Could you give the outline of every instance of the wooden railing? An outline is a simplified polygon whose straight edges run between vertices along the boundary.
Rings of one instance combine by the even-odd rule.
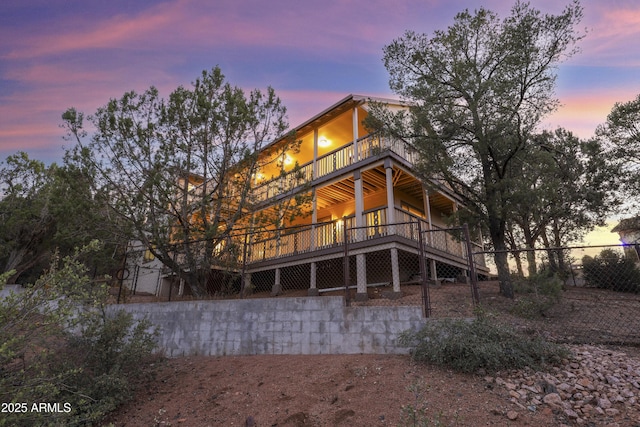
[[[282,230],[268,231],[266,236],[257,241],[249,241],[247,263],[252,263],[320,250],[343,245],[345,237],[345,226],[347,230],[347,238],[350,243],[360,242],[383,236],[396,235],[415,241],[419,241],[417,222],[421,224],[420,228],[423,232],[423,241],[425,246],[467,260],[467,252],[463,242],[454,237],[451,230],[434,225],[430,228],[425,219],[398,208],[394,209],[395,223],[390,225],[387,220],[388,216],[388,209],[385,207],[363,212],[364,226],[356,227],[355,217],[351,216],[346,218],[324,223],[320,223]],[[474,256],[476,265],[487,266],[483,255]],[[480,251],[483,247],[478,243],[472,242],[473,250]]]
[[[313,161],[304,164],[296,170],[281,177],[276,178],[256,188],[253,193],[256,202],[266,201],[279,194],[290,191],[307,183],[349,166],[359,161],[365,160],[388,150],[407,160],[411,164],[415,164],[418,160],[417,153],[405,142],[401,140],[385,138],[378,135],[370,135],[357,140],[358,149],[356,154],[355,149],[356,144],[352,142],[320,157],[316,161],[316,170],[314,175],[313,168]]]

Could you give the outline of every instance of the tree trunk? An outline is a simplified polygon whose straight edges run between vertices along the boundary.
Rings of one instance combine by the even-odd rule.
[[[507,234],[510,247],[511,247],[511,253],[513,257],[516,264],[517,272],[522,278],[524,275],[521,257],[513,234],[512,228],[510,225],[508,234]]]
[[[547,235],[546,230],[541,233],[542,240],[543,238],[543,243],[547,251],[548,258],[550,270],[554,273],[558,271],[558,265],[556,261],[556,256],[555,252],[551,249],[551,243],[550,243]]]
[[[530,277],[537,273],[537,267],[536,262],[535,251],[531,250],[532,251],[527,251],[526,255],[528,266],[528,273]],[[535,247],[535,240],[528,226],[524,226],[523,229],[523,233],[526,247],[532,249]]]
[[[489,230],[495,252],[494,258],[497,269],[500,286],[500,293],[505,297],[513,299],[514,295],[513,285],[511,281],[510,273],[508,263],[508,253],[505,242],[505,230],[504,223],[498,220],[493,220],[489,219]]]

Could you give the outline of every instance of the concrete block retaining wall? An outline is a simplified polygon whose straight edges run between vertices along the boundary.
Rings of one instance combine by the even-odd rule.
[[[425,323],[420,307],[345,307],[343,297],[312,297],[154,303],[124,304],[111,306],[112,310],[122,309],[133,314],[135,319],[141,319],[146,315],[150,322],[159,328],[159,347],[164,350],[167,356],[200,355],[306,354],[349,354],[368,353],[372,354],[405,353],[406,349],[397,346],[398,333],[408,329],[417,329]]]

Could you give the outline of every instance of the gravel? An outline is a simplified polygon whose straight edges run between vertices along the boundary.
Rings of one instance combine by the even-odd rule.
[[[531,370],[502,372],[495,376],[484,376],[488,387],[499,386],[506,388],[512,402],[521,409],[533,412],[550,410],[568,426],[578,425],[615,427],[640,426],[640,359],[632,357],[623,352],[584,345],[582,346],[569,346],[572,356],[557,367],[552,368],[549,372],[535,372]]]

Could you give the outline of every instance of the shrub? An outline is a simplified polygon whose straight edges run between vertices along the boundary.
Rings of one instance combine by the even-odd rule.
[[[514,287],[514,291],[518,296],[516,303],[512,309],[512,313],[525,318],[545,317],[548,310],[560,301],[562,292],[563,284],[556,274],[546,272],[541,273],[527,277],[517,277],[513,279]]]
[[[544,368],[548,364],[558,363],[569,354],[566,348],[539,338],[526,338],[503,326],[494,324],[484,318],[471,321],[446,319],[441,321],[431,321],[418,331],[406,331],[401,334],[399,340],[400,344],[410,348],[412,356],[417,361],[448,367],[460,372],[473,373],[481,369],[492,372],[504,369],[518,369],[529,367],[536,369]]]
[[[594,257],[584,256],[582,260],[583,266],[583,272],[586,285],[599,288],[622,292],[631,292],[636,293],[640,292],[640,270],[632,259],[619,255],[619,253],[611,249],[603,249],[600,254]]]
[[[0,301],[0,402],[27,403],[27,413],[5,413],[0,419],[0,426],[24,426],[91,425],[98,422],[133,392],[136,382],[150,372],[151,353],[155,345],[155,338],[146,321],[135,323],[130,315],[123,313],[108,315],[103,311],[107,295],[106,289],[91,282],[86,276],[84,266],[74,257],[68,257],[55,264],[30,287],[20,294],[13,294]],[[56,411],[31,411],[33,403],[45,403],[57,405]]]

